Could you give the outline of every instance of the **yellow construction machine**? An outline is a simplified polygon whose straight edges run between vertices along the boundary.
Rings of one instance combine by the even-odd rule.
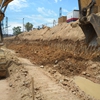
[[[72,55],[73,53],[73,56],[78,56],[79,58],[91,60],[100,60],[100,0],[77,0],[79,7],[79,20],[74,23],[71,23],[72,26],[77,26],[78,24],[81,28],[85,37],[86,38],[82,37],[81,40],[79,36],[79,40],[77,35],[77,39],[76,41],[72,39],[67,39],[67,43],[65,44],[69,45],[67,47],[67,52],[71,53],[70,52],[70,50]]]
[[[80,16],[79,20],[80,24],[79,25],[83,31],[83,32],[85,35],[86,39],[86,43],[93,46],[100,46],[100,0],[78,0],[79,8]]]
[[[3,39],[2,30],[1,23],[4,17],[4,14],[6,10],[8,5],[12,0],[0,0],[0,78],[5,77],[6,77],[7,71],[7,65],[6,67],[7,63],[4,51],[1,49],[1,47],[3,44]]]
[[[12,1],[14,0],[0,0],[0,44],[2,42],[3,38],[2,34],[1,21],[3,20],[5,11],[6,11],[8,4]]]

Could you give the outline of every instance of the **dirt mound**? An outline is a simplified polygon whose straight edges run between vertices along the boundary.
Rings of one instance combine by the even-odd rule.
[[[8,61],[8,66],[7,66],[8,68],[7,69],[8,75],[7,79],[9,83],[10,91],[10,96],[9,100],[32,100],[32,87],[31,78],[28,73],[27,69],[25,68],[24,67],[18,59],[12,54],[8,50],[4,49],[7,61]]]
[[[84,35],[81,29],[78,25],[79,24],[74,23],[73,25],[73,23],[69,24],[65,23],[61,23],[63,24],[58,24],[58,25],[52,28],[48,28],[48,27],[43,29],[37,30],[36,29],[32,31],[23,33],[18,36],[20,39],[35,40],[48,40],[61,39],[62,40],[71,39],[75,41],[77,40],[81,40],[84,39]]]

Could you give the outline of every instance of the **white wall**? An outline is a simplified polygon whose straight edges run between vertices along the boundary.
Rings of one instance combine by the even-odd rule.
[[[79,18],[79,11],[73,11],[73,14],[74,18]]]
[[[69,13],[68,12],[67,19],[73,18],[73,11]]]
[[[67,19],[75,18],[79,18],[79,11],[73,11],[69,13],[68,12]]]

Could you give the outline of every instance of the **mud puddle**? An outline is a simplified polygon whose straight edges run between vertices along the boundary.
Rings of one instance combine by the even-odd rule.
[[[75,80],[74,80],[76,84],[80,87],[80,89],[86,93],[86,94],[91,96],[95,98],[95,99],[99,99],[100,100],[100,84],[97,84],[85,78],[81,77],[77,76],[79,77],[75,77]]]

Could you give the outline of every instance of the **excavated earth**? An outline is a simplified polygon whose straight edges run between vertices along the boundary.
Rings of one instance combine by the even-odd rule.
[[[32,79],[29,74],[27,70],[24,66],[16,56],[14,53],[14,52],[11,51],[3,47],[4,48],[0,48],[4,51],[5,55],[6,58],[5,58],[7,62],[6,61],[6,65],[4,65],[7,69],[6,78],[2,78],[2,80],[0,77],[0,91],[1,95],[0,96],[0,100],[32,100]]]
[[[16,54],[18,57],[22,57],[30,60],[31,62],[32,63],[37,66],[40,66],[40,70],[42,69],[47,76],[48,74],[51,78],[52,76],[56,82],[61,84],[63,88],[71,92],[81,100],[95,100],[100,99],[100,97],[98,96],[92,95],[83,90],[82,90],[80,86],[79,87],[76,81],[73,81],[77,78],[75,77],[84,77],[84,78],[89,80],[94,83],[99,84],[100,84],[100,65],[99,58],[93,58],[86,56],[84,57],[77,54],[79,53],[74,53],[73,51],[75,50],[70,49],[70,51],[67,50],[68,46],[66,47],[68,41],[75,41],[73,42],[79,41],[83,41],[84,39],[84,35],[77,23],[72,24],[74,23],[69,24],[63,23],[64,24],[59,24],[56,26],[52,28],[50,28],[46,27],[46,28],[39,30],[36,29],[32,31],[23,33],[15,37],[13,37],[5,39],[5,44],[8,49],[10,49],[15,50]],[[43,96],[41,96],[37,99],[40,100],[40,98],[41,97],[41,100],[48,100],[51,98],[47,99],[43,99]],[[100,94],[100,91],[96,90],[98,91],[95,91],[96,94]],[[38,91],[40,94],[39,88],[37,88],[36,91]],[[22,77],[22,75],[17,76],[20,77]],[[12,87],[13,85],[13,81],[11,85]],[[22,91],[22,89],[18,90],[21,91]],[[34,76],[35,78],[38,74],[35,77],[35,73]],[[14,69],[13,66],[12,69]],[[22,69],[24,68],[22,67],[21,67]],[[32,97],[32,96],[33,95],[29,96]],[[79,99],[74,99],[77,100]]]

